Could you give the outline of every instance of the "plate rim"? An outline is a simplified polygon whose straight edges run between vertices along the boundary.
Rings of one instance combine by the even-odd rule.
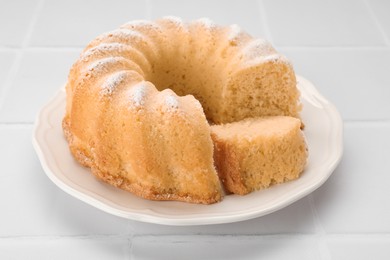
[[[49,160],[53,155],[49,153],[50,155],[44,150],[49,150],[46,143],[42,142],[42,136],[48,131],[52,130],[48,117],[53,108],[57,107],[62,100],[66,92],[63,86],[41,109],[37,115],[33,129],[32,142],[42,167],[49,179],[61,189],[70,195],[90,205],[110,214],[124,218],[144,222],[158,224],[176,226],[181,226],[204,225],[229,223],[247,220],[263,216],[279,210],[310,194],[321,186],[330,177],[342,158],[343,152],[343,122],[341,116],[334,105],[321,95],[311,82],[301,76],[297,75],[297,81],[299,86],[305,89],[300,89],[302,94],[305,94],[300,97],[306,99],[321,106],[333,124],[329,135],[335,148],[320,169],[322,178],[318,181],[308,186],[296,193],[289,200],[281,200],[276,204],[260,211],[252,210],[242,211],[231,215],[221,216],[221,214],[196,216],[193,214],[181,215],[177,218],[148,209],[130,212],[121,208],[119,204],[114,205],[111,201],[97,194],[93,197],[90,191],[81,191],[65,183],[53,171],[53,161]]]

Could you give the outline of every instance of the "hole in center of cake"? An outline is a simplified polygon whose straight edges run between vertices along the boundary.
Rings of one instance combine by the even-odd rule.
[[[171,61],[165,62],[163,67],[156,66],[155,72],[151,74],[148,80],[154,84],[159,91],[166,89],[170,89],[175,92],[176,95],[180,96],[193,95],[201,104],[205,113],[206,117],[210,123],[214,123],[214,118],[217,116],[219,108],[217,107],[220,103],[218,99],[221,97],[223,83],[223,73],[214,66],[207,66],[207,64],[186,64],[181,66],[179,62]]]

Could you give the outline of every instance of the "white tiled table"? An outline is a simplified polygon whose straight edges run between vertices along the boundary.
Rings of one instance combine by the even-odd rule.
[[[311,259],[390,259],[390,0],[340,1],[300,0],[296,1],[268,0],[253,1],[249,0],[201,0],[195,1],[169,0],[102,1],[50,0],[0,0],[0,259]],[[100,33],[112,29],[129,20],[145,18],[152,19],[166,15],[180,16],[187,20],[206,16],[222,24],[237,23],[255,36],[264,37],[271,41],[279,51],[287,55],[293,63],[297,72],[312,81],[325,96],[337,106],[344,120],[344,158],[329,180],[317,191],[284,209],[263,217],[238,223],[218,225],[185,227],[170,227],[125,220],[102,212],[68,195],[58,188],[47,178],[40,165],[31,143],[32,128],[36,113],[65,82],[69,68],[85,44]]]

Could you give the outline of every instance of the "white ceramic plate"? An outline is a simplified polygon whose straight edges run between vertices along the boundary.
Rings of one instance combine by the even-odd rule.
[[[305,133],[309,149],[309,156],[308,163],[301,177],[297,180],[282,184],[244,196],[230,195],[225,197],[222,202],[210,205],[201,205],[168,201],[151,201],[143,199],[99,181],[90,173],[88,169],[81,166],[73,159],[63,134],[61,124],[65,109],[65,93],[62,89],[40,112],[36,121],[33,136],[33,143],[44,170],[49,178],[59,187],[71,195],[97,208],[114,215],[134,220],[146,222],[170,225],[200,225],[235,222],[249,219],[265,215],[280,209],[311,193],[325,182],[334,170],[342,155],[342,120],[335,107],[319,94],[313,85],[302,77],[298,77],[298,86],[301,91],[303,106],[302,117],[305,124]]]

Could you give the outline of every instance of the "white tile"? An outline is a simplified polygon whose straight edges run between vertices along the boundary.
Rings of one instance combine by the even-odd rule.
[[[172,260],[179,259],[238,259],[242,260],[259,259],[283,259],[300,260],[309,259],[311,260],[320,259],[320,255],[317,246],[317,241],[314,239],[310,239],[298,237],[285,238],[273,237],[259,237],[255,236],[251,237],[229,236],[161,236],[151,237],[134,237],[132,245],[132,250],[131,259],[143,260],[150,259],[168,259]]]
[[[42,169],[32,146],[32,126],[1,126],[0,131],[0,154],[2,169],[0,173],[0,189],[1,193],[0,200],[1,215],[0,228],[0,237],[11,236],[68,235],[125,234],[129,232],[127,221],[110,215],[94,208],[72,197],[61,190],[51,182]]]
[[[0,259],[25,259],[48,260],[54,259],[58,260],[73,259],[92,259],[97,260],[102,259],[123,260],[128,259],[128,252],[129,242],[125,239],[110,238],[104,239],[65,238],[50,238],[52,239],[36,238],[28,239],[27,237],[22,239],[0,239]]]
[[[29,25],[32,19],[37,5],[40,0],[33,0],[29,1],[19,0],[12,1],[8,0],[0,0],[0,46],[20,46],[23,42],[29,29]]]
[[[390,69],[390,50],[359,49],[325,49],[321,48],[308,50],[306,49],[280,48],[280,51],[286,55],[292,62],[297,73],[312,81],[319,91],[335,105],[341,113],[344,119],[351,120],[371,120],[390,119],[390,79],[389,75]]]
[[[11,87],[6,90],[4,101],[0,109],[0,121],[7,122],[33,122],[39,110],[66,82],[70,67],[79,55],[79,51],[59,51],[54,50],[50,51],[27,51],[22,59],[20,67],[15,80]]]
[[[260,8],[256,1],[246,0],[232,0],[228,1],[222,0],[216,0],[212,1],[206,0],[191,1],[173,0],[167,0],[163,1],[157,0],[151,0],[151,18],[156,19],[165,16],[171,15],[181,17],[183,20],[188,21],[204,17],[207,17],[219,24],[224,25],[237,24],[251,34],[258,37],[263,36],[264,38],[264,31],[259,9]]]
[[[104,32],[115,29],[129,20],[145,18],[146,10],[145,1],[141,0],[125,1],[127,0],[118,0],[114,2],[107,0],[88,0],[84,1],[72,0],[67,1],[57,0],[46,1],[41,14],[38,19],[30,44],[34,46],[84,46],[93,39]]]
[[[269,234],[292,233],[315,233],[315,227],[311,209],[307,197],[301,200],[281,210],[265,216],[251,220],[234,223],[202,226],[177,227],[149,224],[137,222],[130,222],[134,233],[137,234],[170,234],[174,235],[181,234],[210,234],[214,235],[223,234]]]
[[[346,260],[344,259],[363,260],[371,259],[380,260],[386,260],[390,259],[390,238],[387,236],[382,236],[378,235],[373,237],[371,235],[367,235],[363,237],[348,236],[344,236],[333,238],[328,239],[328,246],[332,260]]]
[[[390,1],[384,0],[370,0],[366,2],[368,2],[373,11],[375,16],[379,23],[382,29],[386,35],[388,41],[386,42],[390,43],[390,14],[389,16],[390,10]]]
[[[340,165],[327,182],[318,191],[314,192],[314,200],[320,221],[324,229],[327,233],[380,232],[390,232],[390,191],[389,187],[390,181],[390,162],[389,158],[390,150],[390,124],[382,123],[373,123],[369,124],[357,123],[350,123],[345,125],[345,130],[344,155]]]
[[[11,51],[0,51],[0,72],[1,70],[0,77],[0,90],[1,92],[4,86],[3,85],[7,77],[11,67],[15,59],[15,53]]]
[[[338,45],[351,46],[370,46],[385,45],[385,40],[379,30],[366,7],[362,1],[346,0],[342,1],[334,0],[329,1],[313,0],[284,1],[282,0],[263,0],[270,32],[274,43],[278,46],[333,46]]]

